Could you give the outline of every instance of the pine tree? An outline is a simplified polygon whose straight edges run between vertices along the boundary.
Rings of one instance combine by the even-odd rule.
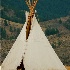
[[[6,30],[3,28],[1,28],[1,39],[4,38],[2,39],[6,39]]]
[[[6,20],[4,20],[4,25],[7,26],[8,26],[8,24]]]
[[[10,32],[13,32],[13,29],[11,25],[10,28]]]

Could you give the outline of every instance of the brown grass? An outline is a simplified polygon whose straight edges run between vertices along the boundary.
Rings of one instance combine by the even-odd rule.
[[[65,66],[67,70],[70,70],[70,66]]]

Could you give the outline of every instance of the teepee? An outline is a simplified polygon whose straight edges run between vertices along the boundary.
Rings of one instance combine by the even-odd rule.
[[[31,15],[34,17],[30,17],[33,19],[29,22],[31,23],[29,24],[27,24],[29,20],[28,21],[28,17],[29,13],[27,11],[26,13],[26,21],[20,33],[12,47],[8,54],[3,62],[1,66],[1,70],[19,70],[18,67],[19,65],[20,69],[21,70],[66,70],[65,66],[63,64],[60,60],[52,47],[49,42],[41,28],[39,24],[38,23],[37,18],[36,20],[35,14]],[[28,28],[27,29],[28,25],[31,25],[29,29]],[[32,10],[31,12],[33,12]],[[30,32],[29,30],[30,28]],[[23,67],[25,68],[22,68]]]

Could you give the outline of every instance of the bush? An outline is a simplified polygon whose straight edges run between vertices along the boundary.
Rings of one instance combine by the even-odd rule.
[[[63,23],[62,22],[61,18],[59,21],[59,24]]]
[[[69,31],[70,29],[70,23],[65,23],[63,24],[65,28],[66,27]]]
[[[10,40],[15,39],[13,35],[12,37],[11,35]]]
[[[45,30],[45,35],[50,36],[48,35],[53,35],[59,33],[59,30],[56,28],[50,28],[50,27]]]
[[[54,44],[52,44],[52,48],[55,49],[56,47],[56,45]]]
[[[6,39],[6,30],[3,28],[1,28],[1,39],[4,38],[2,39]]]
[[[10,28],[10,32],[13,32],[13,29],[11,25]]]
[[[7,26],[8,26],[8,24],[6,20],[4,20],[4,25]]]
[[[20,32],[20,28],[17,28],[17,36]]]
[[[58,41],[58,46],[62,45],[61,44],[61,41]]]

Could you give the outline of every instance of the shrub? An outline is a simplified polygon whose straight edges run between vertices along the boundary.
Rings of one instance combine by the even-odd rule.
[[[56,28],[47,28],[45,31],[45,35],[50,36],[48,35],[53,35],[59,33],[59,30]]]
[[[6,30],[3,28],[1,28],[1,39],[4,38],[2,39],[6,39]]]
[[[10,28],[10,32],[13,32],[13,29],[11,25]]]
[[[61,18],[59,21],[59,24],[63,23],[62,22]]]
[[[8,26],[8,24],[6,20],[4,20],[4,25],[7,26]]]
[[[65,28],[66,27],[69,31],[70,29],[70,23],[65,23],[63,24]]]
[[[56,45],[52,43],[52,48],[55,49],[56,47]]]

